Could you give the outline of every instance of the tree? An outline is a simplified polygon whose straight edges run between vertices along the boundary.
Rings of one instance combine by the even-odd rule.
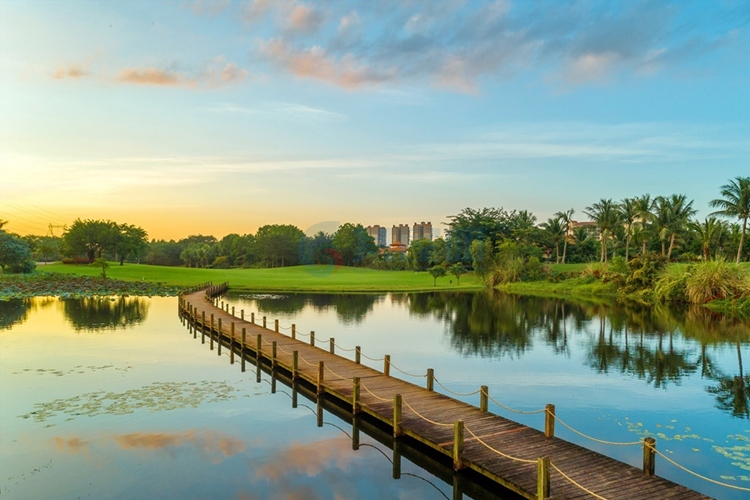
[[[2,229],[2,224],[0,224],[0,267],[4,272],[17,273],[29,273],[33,272],[35,265],[29,245],[20,236],[7,232]]]
[[[595,221],[599,229],[602,245],[600,261],[607,262],[608,258],[608,250],[607,246],[608,239],[616,224],[620,222],[619,213],[614,202],[610,199],[602,199],[588,208],[583,212]]]
[[[639,216],[639,211],[636,199],[628,198],[624,198],[619,205],[620,217],[625,226],[625,258],[627,262],[629,259],[629,248],[631,240],[633,236],[633,228]]]
[[[369,235],[364,227],[360,224],[344,223],[337,231],[332,240],[332,245],[341,255],[344,265],[361,265],[368,254],[377,252],[377,247],[373,238]]]
[[[557,218],[550,218],[544,223],[540,225],[546,234],[554,244],[556,258],[555,263],[560,263],[560,251],[559,244],[562,239],[565,239],[565,229],[560,218],[556,217]]]
[[[436,282],[437,278],[444,276],[448,273],[444,265],[435,265],[428,269],[429,274],[433,277],[434,281],[434,286],[436,286]]]
[[[302,230],[293,225],[266,225],[259,228],[255,236],[258,255],[265,263],[266,265],[272,267],[298,264],[300,245],[305,236]]]
[[[670,260],[675,244],[677,235],[683,232],[689,220],[696,212],[692,207],[693,201],[687,201],[686,195],[681,195],[674,194],[669,197],[661,197],[656,198],[657,216],[660,232],[660,238],[662,242],[662,255],[664,255],[665,243],[668,236],[670,243],[666,256]]]
[[[108,250],[114,250],[120,237],[120,233],[117,224],[111,221],[99,220],[82,220],[78,217],[63,235],[63,242],[69,253],[74,256],[86,253],[89,263],[93,263],[96,257],[102,257],[103,253]]]
[[[471,243],[470,250],[472,261],[472,266],[476,274],[478,274],[483,280],[494,264],[494,246],[492,240],[488,239],[483,241],[479,240],[475,240]]]
[[[412,267],[416,271],[425,271],[429,266],[431,261],[430,256],[433,249],[433,246],[431,241],[427,239],[417,239],[411,243],[407,251],[407,257]]]
[[[128,224],[121,224],[116,227],[120,234],[115,243],[115,250],[119,258],[120,265],[122,266],[126,257],[132,256],[139,257],[145,252],[148,247],[147,233],[143,228]]]
[[[654,209],[654,202],[651,198],[650,194],[646,194],[635,198],[634,203],[638,219],[639,235],[642,245],[641,253],[645,255],[649,235],[648,230],[649,224],[653,221],[654,217],[653,211]]]
[[[484,208],[477,210],[465,208],[458,215],[450,216],[448,224],[447,237],[448,250],[451,260],[460,261],[468,261],[472,259],[471,248],[474,241],[491,240],[491,247],[495,245],[500,238],[511,235],[507,223],[507,214],[500,208]]]
[[[456,277],[457,285],[460,285],[460,276],[467,273],[467,271],[462,263],[458,262],[450,266],[448,272]]]
[[[574,213],[574,209],[572,208],[563,212],[557,212],[553,215],[560,220],[563,225],[564,229],[564,238],[563,253],[561,263],[565,263],[566,259],[568,242],[571,224],[573,221],[572,217]]]
[[[100,258],[95,259],[94,263],[93,263],[89,265],[93,267],[97,267],[101,268],[101,276],[106,279],[106,270],[109,266],[109,264],[105,258]]]
[[[721,194],[723,198],[715,199],[709,202],[709,206],[721,209],[711,214],[732,218],[736,218],[742,221],[742,227],[739,246],[735,262],[739,263],[741,258],[743,246],[747,229],[747,221],[750,216],[750,177],[738,177],[721,187]]]
[[[689,223],[689,227],[698,237],[701,247],[701,251],[704,261],[710,260],[710,251],[713,244],[718,241],[724,229],[724,223],[713,217],[710,217],[705,219],[703,223],[696,221],[692,221]]]

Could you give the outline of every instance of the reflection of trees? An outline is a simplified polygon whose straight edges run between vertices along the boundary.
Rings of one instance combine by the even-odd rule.
[[[327,311],[333,308],[342,323],[359,323],[363,321],[367,314],[372,311],[376,302],[384,297],[383,295],[367,294],[291,294],[287,295],[266,299],[262,298],[256,299],[258,310],[264,313],[283,313],[292,314],[300,312],[308,305],[319,311]]]
[[[115,329],[141,323],[146,319],[149,306],[149,302],[143,298],[119,296],[121,297],[95,297],[76,299],[62,299],[65,315],[76,330],[92,330]]]
[[[22,299],[13,299],[6,301],[0,301],[0,329],[9,329],[15,324],[19,324],[23,322],[28,318],[31,306],[31,299],[27,298]]]

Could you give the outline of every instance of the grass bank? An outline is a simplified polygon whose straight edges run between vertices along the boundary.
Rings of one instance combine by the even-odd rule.
[[[471,272],[462,276],[458,285],[454,276],[450,275],[439,278],[435,287],[432,276],[426,272],[400,271],[379,271],[370,269],[339,266],[299,266],[269,269],[205,269],[128,264],[122,266],[112,262],[107,270],[107,276],[115,280],[161,283],[172,286],[192,286],[208,281],[216,283],[227,281],[233,291],[258,291],[281,292],[299,291],[320,292],[364,292],[460,290],[482,289],[483,285]],[[37,266],[37,272],[49,272],[93,276],[99,276],[101,269],[82,265],[66,265],[55,263]]]

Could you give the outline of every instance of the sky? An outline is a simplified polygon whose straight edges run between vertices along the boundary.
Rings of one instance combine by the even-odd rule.
[[[0,5],[0,218],[9,221],[5,229],[22,234],[48,234],[50,225],[71,224],[76,218],[112,220],[144,227],[150,238],[179,239],[191,234],[253,233],[264,224],[293,224],[306,231],[320,228],[332,232],[338,223],[391,226],[426,221],[439,228],[464,208],[499,207],[533,212],[541,223],[556,212],[573,208],[577,220],[587,220],[584,210],[599,199],[686,194],[702,218],[711,213],[708,203],[730,179],[750,173],[750,1],[439,1],[153,0],[143,1],[1,0]]]

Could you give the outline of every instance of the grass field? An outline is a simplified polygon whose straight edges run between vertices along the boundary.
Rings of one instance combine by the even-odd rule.
[[[351,292],[462,290],[480,289],[484,286],[471,272],[460,277],[460,287],[456,283],[455,275],[448,275],[437,279],[437,286],[433,286],[433,277],[426,272],[400,271],[379,271],[363,268],[324,266],[302,266],[268,269],[205,269],[128,264],[122,266],[111,262],[107,272],[108,277],[129,281],[141,281],[162,282],[169,285],[190,286],[209,281],[216,283],[227,281],[233,291],[306,291]],[[55,263],[46,265],[37,265],[37,272],[54,272],[93,276],[98,276],[102,269],[81,265],[66,265]]]

